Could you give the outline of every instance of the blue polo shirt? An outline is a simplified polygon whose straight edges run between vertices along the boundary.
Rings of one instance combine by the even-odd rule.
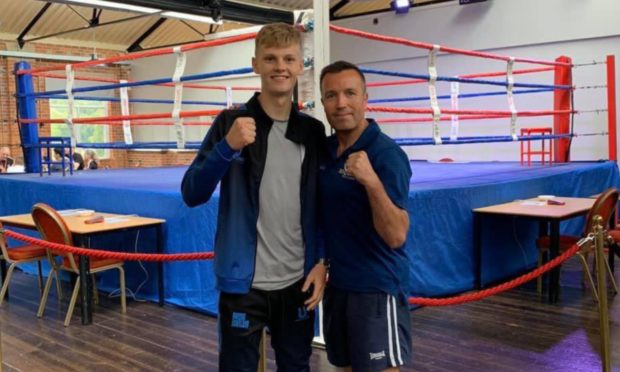
[[[391,249],[377,233],[373,225],[371,208],[365,188],[354,179],[344,173],[344,163],[351,153],[362,151],[366,152],[374,170],[378,174],[389,197],[396,206],[406,210],[408,199],[409,182],[412,174],[408,158],[404,151],[390,138],[382,132],[374,120],[368,119],[369,124],[358,140],[338,157],[336,154],[338,143],[335,135],[328,138],[329,157],[320,171],[320,205],[321,221],[330,268],[329,283],[339,289],[357,292],[384,292],[395,296],[409,294],[409,260],[404,248]]]

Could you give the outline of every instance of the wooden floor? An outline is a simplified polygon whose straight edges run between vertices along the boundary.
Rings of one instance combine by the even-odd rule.
[[[127,315],[120,315],[120,304],[115,300],[104,300],[96,309],[93,326],[81,326],[76,312],[71,325],[67,329],[62,325],[67,302],[58,303],[53,290],[43,319],[37,319],[38,293],[35,277],[16,272],[11,287],[11,298],[0,307],[0,318],[3,355],[3,371],[125,371],[130,370],[161,371],[217,371],[217,331],[215,318],[171,306],[159,307],[155,304],[129,301]],[[599,355],[599,326],[596,305],[589,291],[582,291],[577,282],[580,270],[564,269],[561,301],[557,306],[542,303],[532,288],[522,288],[477,302],[457,306],[419,309],[411,313],[413,336],[413,359],[406,371],[592,371],[602,370]],[[620,299],[611,297],[610,302],[613,370],[620,368]],[[315,371],[336,371],[328,364],[324,350],[314,349],[311,368]],[[275,371],[273,353],[269,351],[268,369]]]

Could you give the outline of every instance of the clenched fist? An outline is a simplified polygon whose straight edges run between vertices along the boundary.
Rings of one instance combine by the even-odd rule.
[[[358,182],[364,186],[369,186],[378,181],[380,182],[378,177],[371,164],[365,151],[360,151],[349,154],[344,167],[345,173],[355,178]]]
[[[256,136],[256,124],[254,119],[250,117],[237,117],[235,120],[225,138],[228,144],[233,150],[238,151],[242,149],[246,146],[255,142]]]

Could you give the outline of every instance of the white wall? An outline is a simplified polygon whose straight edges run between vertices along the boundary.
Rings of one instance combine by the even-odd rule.
[[[339,21],[337,25],[365,31],[447,46],[526,58],[552,60],[561,55],[570,56],[575,63],[602,60],[608,54],[620,55],[620,23],[616,20],[620,12],[620,0],[490,0],[482,3],[460,6],[457,2],[414,8],[407,15],[397,15],[391,12]],[[421,74],[426,74],[426,51],[390,44],[375,42],[331,32],[331,60],[345,59],[369,67]],[[460,160],[518,160],[520,146],[515,143],[489,144],[410,147],[406,149],[411,158],[436,160],[446,156]],[[253,40],[229,45],[189,52],[185,75],[228,69],[249,67],[253,51]],[[438,74],[447,76],[490,71],[504,71],[505,62],[454,55],[440,54],[438,61]],[[133,61],[131,78],[138,80],[173,76],[174,57],[166,56]],[[607,137],[575,137],[572,149],[572,160],[607,158]],[[509,133],[508,119],[478,121],[461,121],[460,136],[505,135]],[[606,108],[606,91],[589,89],[575,91],[575,105],[578,110]],[[606,113],[575,115],[575,133],[593,133],[606,131]],[[426,85],[370,89],[370,99],[428,95]],[[573,73],[575,86],[605,84],[605,65],[575,68]],[[552,110],[552,93],[540,93],[531,95],[516,95],[517,110]],[[460,109],[508,110],[505,95],[461,100]],[[172,141],[175,137],[172,127],[135,127],[134,141]],[[430,124],[383,125],[385,132],[395,137],[430,137]],[[172,88],[148,87],[132,89],[131,97],[172,99]],[[184,98],[190,100],[224,100],[224,92],[184,89]],[[553,73],[516,75],[516,82],[553,84]],[[211,83],[219,85],[259,86],[259,81],[254,75],[242,78],[217,80]],[[552,126],[552,117],[518,118],[519,127]],[[171,111],[172,105],[133,104],[132,113]],[[502,91],[504,87],[485,87],[461,84],[461,92]],[[201,140],[208,128],[187,128],[188,140]],[[233,95],[236,102],[244,102],[251,92],[238,92]],[[449,94],[449,83],[438,83],[438,94]],[[419,101],[414,104],[400,104],[396,106],[430,107],[428,101]],[[369,74],[368,81],[392,80],[396,79]],[[184,110],[210,109],[215,107],[183,106]],[[450,123],[442,123],[442,134],[448,135]],[[534,65],[517,63],[516,69],[538,67]],[[372,114],[373,117],[403,117],[399,115]],[[442,101],[442,107],[449,107],[449,101]]]
[[[190,75],[242,68],[251,67],[251,59],[254,53],[254,40],[249,40],[221,46],[192,51],[187,53],[187,61],[184,75]],[[174,54],[143,59],[132,62],[131,80],[145,80],[161,78],[169,78],[173,76],[176,60]],[[134,141],[174,141],[176,137],[173,127],[155,126],[133,127]],[[149,86],[132,88],[130,98],[144,98],[173,100],[174,96],[174,88],[168,87]],[[203,90],[184,88],[183,95],[183,100],[226,102],[226,96],[224,91],[216,90]],[[252,74],[247,76],[213,79],[199,84],[231,86],[245,86],[256,87],[260,86],[260,80]],[[131,105],[131,114],[145,113],[172,112],[172,105],[136,103]],[[202,141],[209,127],[186,127],[187,141]],[[233,91],[233,102],[245,102],[254,93],[250,91]],[[183,111],[222,109],[221,106],[183,105]],[[211,117],[186,118],[187,121],[212,121]]]
[[[415,8],[405,15],[397,15],[391,12],[340,21],[336,25],[370,32],[463,49],[469,49],[524,58],[552,60],[561,55],[572,57],[574,63],[602,60],[608,54],[620,55],[620,23],[616,20],[620,11],[620,0],[490,0],[483,3],[459,6],[458,2]],[[426,51],[397,45],[371,41],[332,32],[332,60],[343,59],[358,63],[365,67],[421,74],[426,74]],[[436,160],[446,156],[457,160],[518,160],[520,145],[512,143],[410,147],[406,150],[411,158]],[[489,71],[505,71],[505,62],[453,55],[441,54],[437,63],[439,74],[448,76]],[[607,137],[578,137],[573,141],[572,160],[607,158]],[[460,135],[465,136],[492,135],[507,135],[509,131],[509,119],[478,121],[462,121]],[[370,99],[411,96],[423,96],[428,94],[426,85],[370,89]],[[552,93],[539,93],[530,95],[516,95],[517,110],[547,110],[553,108]],[[606,91],[589,89],[575,91],[575,105],[577,109],[606,108]],[[605,65],[575,68],[573,74],[576,86],[605,84]],[[606,131],[607,115],[584,114],[575,116],[575,133],[590,133]],[[395,137],[431,137],[430,124],[383,125],[384,131]],[[460,100],[461,109],[508,110],[505,95],[464,100]],[[553,72],[516,76],[516,82],[553,84]],[[552,117],[518,119],[519,127],[552,126]],[[485,87],[461,84],[461,94],[483,91],[501,91],[503,87]],[[419,101],[414,104],[388,104],[394,106],[430,107],[428,101]],[[438,83],[438,94],[450,94],[449,83]],[[398,80],[369,74],[368,81]],[[443,135],[449,135],[449,125],[448,121],[441,126]],[[539,66],[519,63],[514,67],[520,69]],[[376,117],[404,117],[400,115],[372,114]],[[450,101],[442,101],[442,107],[450,107]]]
[[[251,60],[254,55],[254,39],[216,47],[206,48],[188,52],[184,76],[251,67]],[[168,78],[173,76],[177,56],[167,55],[144,59],[140,59],[132,63],[131,79],[136,80],[146,80],[160,78]],[[134,126],[132,130],[134,141],[176,141],[175,129],[170,126]],[[257,75],[250,73],[245,75],[237,75],[189,83],[220,86],[260,87],[260,80]],[[170,87],[149,86],[133,88],[130,94],[130,98],[173,99],[174,89]],[[226,102],[226,95],[224,91],[218,90],[200,90],[188,88],[183,89],[183,99],[189,101],[205,101]],[[130,108],[132,114],[164,112],[172,111],[172,105],[135,103]],[[307,81],[312,82],[312,70],[306,69],[303,75],[299,77],[300,99],[303,103],[311,100],[313,92]],[[209,128],[185,126],[186,141],[201,141]],[[253,91],[233,91],[233,102],[238,103],[244,103],[253,95]],[[249,28],[230,31],[226,33],[216,34],[217,38],[258,31],[259,25]],[[185,105],[181,108],[185,111],[223,109],[223,106]],[[304,37],[304,55],[309,55],[312,49],[311,38]],[[200,117],[198,118],[187,118],[186,121],[211,121],[214,117]],[[311,114],[311,110],[305,111]]]

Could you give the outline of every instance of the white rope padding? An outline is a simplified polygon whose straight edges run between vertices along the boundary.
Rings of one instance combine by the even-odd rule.
[[[431,107],[433,111],[433,115],[432,134],[435,144],[440,144],[442,143],[439,125],[441,117],[441,111],[437,97],[436,84],[438,73],[437,75],[436,60],[436,55],[440,48],[440,45],[433,45],[433,48],[429,51],[428,62],[428,66],[429,78],[428,85]]]
[[[513,72],[514,62],[515,61],[514,57],[510,57],[510,58],[507,62],[507,71],[506,75],[507,89],[507,98],[509,109],[511,113],[510,124],[510,134],[513,140],[516,141],[518,140],[517,129],[517,112],[514,101],[513,89],[514,87],[514,76]]]
[[[174,101],[172,115],[172,119],[175,130],[176,138],[177,148],[182,149],[185,147],[185,133],[183,123],[183,119],[179,116],[182,109],[183,85],[181,82],[181,78],[184,72],[186,64],[186,53],[181,51],[181,47],[177,46],[173,50],[177,57],[176,64],[172,80],[175,85],[174,94]]]
[[[120,88],[119,87],[120,101],[121,116],[130,116],[129,102],[128,91],[128,87],[124,86]],[[133,144],[132,134],[131,129],[131,122],[128,118],[122,121],[124,140],[125,144]],[[126,84],[128,80],[119,80],[119,84]]]
[[[232,87],[228,86],[227,85],[225,89],[226,101],[226,106],[229,110],[234,105],[233,98],[233,91]]]
[[[451,107],[454,111],[459,109],[459,100],[460,86],[459,82],[451,82]],[[454,140],[458,139],[459,129],[459,115],[454,113],[451,117],[451,123],[450,140]]]
[[[75,74],[71,64],[67,64],[65,67],[66,77],[66,83],[65,90],[67,97],[67,117],[65,118],[65,122],[69,128],[71,139],[71,146],[74,147],[77,141],[77,129],[73,122],[73,114],[75,105],[74,100],[73,88],[75,79],[74,78]]]

